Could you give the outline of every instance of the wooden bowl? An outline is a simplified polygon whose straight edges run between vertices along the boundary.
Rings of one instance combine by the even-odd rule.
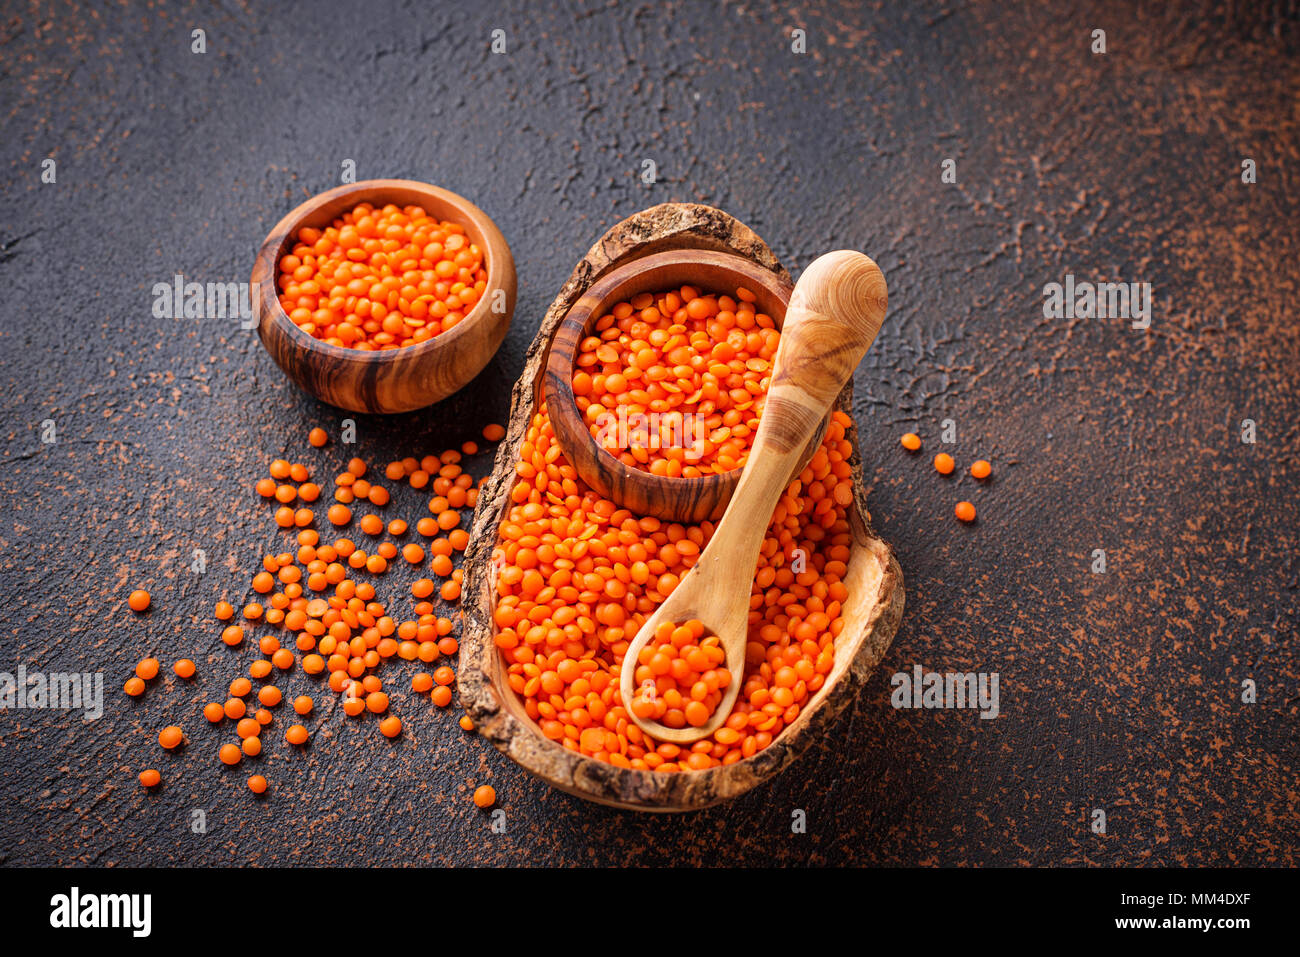
[[[637,214],[613,227],[583,258],[549,310],[527,355],[524,371],[514,390],[508,433],[499,448],[495,468],[480,493],[465,564],[464,614],[458,687],[462,701],[479,734],[528,771],[560,790],[603,804],[635,810],[663,812],[695,810],[738,796],[782,771],[813,743],[825,740],[836,717],[857,697],[882,659],[898,627],[904,605],[902,573],[890,547],[873,532],[867,511],[855,428],[848,431],[855,450],[850,462],[856,495],[850,521],[853,538],[846,579],[849,594],[843,610],[846,625],[837,641],[834,665],[827,680],[795,722],[767,748],[734,764],[709,770],[671,774],[624,769],[575,753],[546,738],[506,681],[506,669],[493,639],[497,574],[492,555],[516,479],[515,468],[528,427],[541,398],[543,373],[561,321],[586,291],[624,263],[640,262],[665,249],[705,250],[742,256],[788,285],[788,277],[768,248],[751,230],[718,209],[691,204],[663,204]],[[850,411],[851,388],[845,388],[836,407]]]
[[[705,249],[678,248],[648,255],[618,267],[592,284],[568,311],[551,342],[542,389],[557,440],[581,478],[602,495],[639,513],[670,521],[694,523],[720,518],[739,480],[742,468],[698,477],[662,477],[629,465],[610,453],[595,438],[577,404],[571,384],[580,343],[592,333],[596,322],[618,303],[645,292],[656,292],[688,284],[706,291],[730,294],[741,285],[755,293],[758,311],[771,316],[780,328],[793,287],[787,276],[780,275],[741,255]],[[822,440],[829,416],[818,435],[809,444],[800,471]]]
[[[478,374],[496,352],[508,329],[516,298],[516,272],[510,248],[492,220],[476,206],[455,193],[413,180],[368,180],[327,190],[298,206],[277,223],[260,248],[251,276],[252,300],[261,341],[276,363],[299,387],[323,401],[350,411],[366,413],[405,412],[431,405],[461,388]],[[292,247],[301,226],[324,227],[362,201],[374,204],[419,205],[434,217],[463,225],[470,240],[484,251],[488,276],[486,292],[466,317],[453,328],[425,342],[393,350],[367,351],[328,344],[299,329],[278,302],[277,263]]]

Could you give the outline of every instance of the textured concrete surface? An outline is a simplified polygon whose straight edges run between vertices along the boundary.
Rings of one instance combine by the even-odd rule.
[[[107,710],[96,723],[62,711],[0,711],[0,860],[8,864],[368,863],[1296,864],[1296,620],[1300,435],[1297,395],[1297,20],[1283,5],[1175,5],[1135,13],[1128,4],[799,6],[759,2],[536,5],[313,4],[298,12],[230,2],[217,5],[5,4],[0,22],[1,350],[0,551],[0,670],[103,671]],[[293,755],[273,733],[261,762],[274,790],[259,802],[213,756],[219,739],[196,712],[254,657],[222,647],[209,611],[218,597],[242,600],[253,565],[282,539],[249,487],[282,452],[337,469],[345,453],[306,449],[306,430],[344,417],[296,391],[247,332],[229,320],[155,319],[150,289],[178,273],[199,281],[246,281],[259,240],[292,204],[335,183],[349,158],[359,175],[425,179],[468,195],[500,223],[519,264],[520,302],[505,348],[466,392],[423,414],[359,421],[359,453],[371,461],[441,449],[501,417],[539,315],[590,243],[617,218],[664,199],[714,203],[756,228],[792,272],[829,247],[862,247],[890,278],[891,318],[855,382],[872,513],[906,571],[908,612],[878,679],[823,744],[771,784],[729,806],[687,817],[652,818],[601,809],[548,790],[454,725],[457,714],[394,695],[409,732],[394,743],[323,708],[313,746]],[[892,709],[888,676],[913,667],[999,672],[1002,716]],[[1155,307],[1146,332],[1117,319],[1044,319],[1041,288],[1066,276],[1153,283]],[[145,652],[200,661],[195,686],[166,678],[132,701],[120,685]],[[958,477],[940,478],[929,466],[943,419],[955,421]],[[497,835],[467,798],[477,783],[496,786],[508,827]],[[192,734],[183,754],[161,754],[155,731],[176,720]],[[964,470],[976,456],[992,459],[995,479],[978,488]],[[125,597],[137,585],[154,592],[153,611],[133,617]],[[963,528],[951,516],[957,499],[975,501],[981,520]],[[163,770],[165,786],[145,794],[134,775],[148,765]],[[424,499],[408,489],[389,510],[418,518]],[[921,458],[897,446],[906,429],[927,438]],[[807,31],[807,53],[791,53],[790,29]],[[207,551],[207,573],[189,573],[193,548]],[[1258,183],[1240,182],[1242,158],[1256,160]],[[192,29],[206,29],[207,53],[191,54]],[[1096,28],[1107,30],[1107,55],[1088,50]],[[957,184],[940,182],[943,159],[956,159]],[[807,834],[791,834],[793,810],[807,812]],[[1107,813],[1105,836],[1089,830],[1094,808]],[[1093,549],[1106,550],[1107,573],[1091,573]],[[40,182],[44,159],[57,160],[57,182]],[[1241,703],[1244,680],[1257,683],[1258,703]],[[1257,442],[1240,441],[1245,418],[1257,422]],[[206,812],[207,834],[191,833],[194,810]],[[509,52],[488,52],[499,27]]]

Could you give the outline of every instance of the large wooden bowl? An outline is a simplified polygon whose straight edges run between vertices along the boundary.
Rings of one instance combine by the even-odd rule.
[[[855,450],[851,462],[857,499],[851,512],[852,548],[846,578],[848,597],[843,610],[846,626],[837,640],[835,662],[827,680],[794,723],[767,748],[734,764],[710,770],[672,774],[624,769],[583,756],[545,738],[505,679],[506,669],[493,640],[497,570],[491,562],[500,524],[509,504],[521,443],[540,400],[548,352],[562,319],[585,292],[615,268],[667,249],[697,249],[743,256],[788,284],[789,278],[766,245],[747,227],[718,209],[690,204],[663,204],[637,214],[613,227],[582,259],[548,311],[527,355],[524,371],[515,387],[507,436],[500,445],[493,473],[480,493],[465,564],[466,576],[462,604],[465,614],[458,685],[462,702],[483,737],[529,772],[560,789],[592,801],[628,809],[664,812],[693,810],[736,797],[787,768],[813,742],[830,733],[834,720],[861,691],[884,655],[901,619],[904,604],[902,573],[890,547],[873,532],[865,505],[856,430],[848,434]],[[839,398],[839,408],[850,411],[850,388]]]
[[[551,342],[542,388],[556,438],[567,457],[584,481],[601,495],[636,512],[669,521],[693,523],[720,518],[738,482],[742,469],[696,477],[662,477],[623,462],[597,442],[577,404],[572,383],[580,343],[591,334],[597,321],[618,303],[645,292],[656,292],[688,284],[706,291],[731,294],[741,285],[755,293],[758,311],[771,316],[780,328],[793,288],[787,278],[744,256],[706,249],[684,247],[651,254],[626,263],[598,279],[579,297],[560,324]],[[798,472],[821,444],[829,416],[819,434],[811,441]]]
[[[404,412],[428,406],[457,391],[481,371],[499,347],[508,328],[516,300],[516,271],[511,251],[499,229],[483,211],[458,194],[424,183],[406,180],[368,180],[328,190],[299,205],[277,223],[260,247],[251,277],[252,301],[261,341],[279,367],[300,387],[323,401],[350,411],[368,413]],[[449,330],[424,342],[394,350],[368,351],[327,344],[298,328],[279,303],[277,261],[292,248],[299,229],[305,226],[323,227],[361,202],[421,206],[433,217],[462,224],[470,240],[483,250],[488,275],[486,292],[462,321]]]

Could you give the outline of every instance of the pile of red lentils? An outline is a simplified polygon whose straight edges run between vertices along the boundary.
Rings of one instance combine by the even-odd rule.
[[[461,322],[484,294],[488,277],[483,250],[469,239],[462,224],[435,220],[421,207],[388,205],[378,208],[363,202],[325,228],[302,227],[291,250],[279,259],[279,297],[282,308],[300,329],[330,344],[364,350],[396,349],[431,339]]]
[[[717,635],[707,634],[703,621],[692,619],[682,623],[662,622],[656,628],[655,633],[640,651],[634,676],[635,693],[630,709],[635,716],[659,722],[669,728],[700,727],[706,724],[716,711],[731,682],[731,672],[725,667],[726,654]]]
[[[780,334],[773,319],[757,309],[753,292],[739,287],[733,296],[709,293],[686,285],[657,295],[648,292],[618,304],[595,322],[593,333],[580,343],[572,383],[578,406],[595,438],[612,454],[631,467],[668,477],[695,477],[726,472],[744,466],[756,430]],[[629,423],[626,437],[604,424],[613,421]]]
[[[201,711],[209,725],[228,740],[215,749],[216,758],[230,766],[261,758],[278,709],[289,700],[281,688],[297,669],[310,678],[323,676],[330,691],[341,697],[342,712],[352,718],[374,715],[379,733],[392,739],[402,733],[402,720],[393,713],[381,673],[392,658],[436,666],[413,674],[410,691],[427,695],[441,709],[451,705],[455,670],[450,662],[458,653],[454,619],[437,611],[459,601],[463,573],[454,560],[469,545],[461,511],[475,508],[480,486],[462,466],[462,459],[480,451],[477,442],[467,442],[459,449],[388,463],[383,480],[431,493],[427,514],[414,524],[415,540],[406,519],[380,517],[392,494],[358,457],[333,479],[333,503],[325,515],[339,537],[327,542],[318,527],[316,504],[324,492],[307,465],[277,458],[254,487],[258,497],[275,504],[274,523],[294,535],[294,549],[265,555],[250,584],[252,596],[240,609],[223,599],[213,609],[222,642],[233,650],[253,646],[258,656],[230,681],[224,701],[210,701]],[[413,604],[408,615],[395,615],[378,597],[375,581],[397,561],[431,573],[411,585]],[[289,701],[294,716],[282,736],[287,747],[301,748],[312,738],[307,724],[318,711],[312,695],[303,693]],[[137,697],[159,673],[161,664],[153,657],[142,659],[123,690]],[[180,725],[168,725],[159,733],[159,746],[172,751],[189,741]],[[191,680],[198,670],[193,660],[181,658],[172,667],[179,679]],[[137,589],[127,600],[133,610],[144,613],[152,602],[147,592]],[[156,787],[163,780],[158,769],[148,768],[138,776],[143,787]],[[482,808],[496,802],[491,786],[477,789],[473,801]],[[270,785],[262,774],[253,774],[246,783],[255,794],[265,793]],[[328,435],[317,427],[307,439],[317,449],[327,444]],[[505,431],[498,424],[483,429],[484,439],[499,442]],[[345,534],[354,521],[361,542]],[[461,717],[461,728],[474,730],[469,717]]]
[[[800,714],[831,672],[847,589],[844,583],[851,544],[849,513],[853,500],[847,415],[836,411],[820,448],[786,490],[771,519],[754,578],[742,688],[732,714],[712,735],[688,747],[652,740],[633,722],[619,691],[625,652],[640,627],[695,563],[713,531],[713,524],[687,525],[637,515],[601,497],[584,484],[555,441],[544,403],[529,424],[494,556],[499,568],[495,642],[506,664],[508,682],[544,735],[565,747],[618,766],[669,772],[705,769],[733,763],[765,749]],[[671,660],[642,662],[660,683],[656,700],[665,706],[658,720],[675,727],[704,722],[692,702],[706,704],[723,676],[713,658],[698,644],[687,652],[681,682],[712,669],[714,685],[696,702],[694,680],[683,694]]]

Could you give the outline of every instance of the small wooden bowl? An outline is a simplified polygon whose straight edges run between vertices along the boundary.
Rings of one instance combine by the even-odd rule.
[[[424,183],[406,180],[369,180],[330,189],[299,205],[276,224],[260,248],[251,276],[252,300],[261,341],[276,363],[299,387],[323,401],[356,413],[393,413],[411,411],[439,401],[461,388],[479,373],[498,349],[508,329],[516,300],[516,272],[511,251],[499,229],[483,211],[458,194]],[[367,351],[327,344],[298,328],[278,302],[278,260],[292,248],[299,229],[305,226],[324,227],[361,202],[421,206],[433,217],[462,224],[470,240],[484,251],[489,279],[484,295],[464,319],[453,328],[425,342],[393,350]]]
[[[465,562],[464,621],[457,681],[461,702],[474,722],[477,733],[533,775],[552,786],[590,801],[626,809],[660,812],[691,811],[737,797],[781,772],[813,745],[845,746],[847,738],[826,739],[838,715],[857,698],[878,667],[899,625],[904,608],[903,574],[890,546],[874,532],[865,505],[865,487],[855,429],[848,432],[855,451],[850,460],[856,499],[850,513],[852,539],[845,582],[849,593],[842,612],[845,626],[836,641],[834,665],[825,683],[790,727],[759,753],[724,767],[671,774],[620,768],[570,750],[545,737],[507,681],[506,668],[494,640],[498,566],[493,559],[501,523],[511,505],[521,447],[540,400],[548,353],[563,317],[594,283],[633,260],[639,270],[651,256],[666,249],[718,252],[742,256],[788,283],[788,277],[765,243],[746,226],[718,209],[700,205],[669,203],[640,212],[613,226],[581,260],[543,319],[514,392],[507,435],[499,448],[493,473],[480,492]],[[851,385],[841,393],[837,408],[850,412]]]
[[[593,436],[574,396],[572,381],[580,343],[592,333],[595,323],[618,303],[645,292],[656,292],[688,284],[707,291],[731,294],[742,285],[756,295],[758,311],[771,316],[780,328],[793,287],[789,279],[736,254],[707,249],[678,248],[651,254],[622,265],[593,283],[568,311],[551,344],[543,382],[543,392],[557,441],[582,479],[603,496],[641,514],[669,521],[696,523],[720,518],[739,480],[742,469],[696,477],[666,478],[629,465],[607,451]],[[806,458],[814,453],[824,434],[825,422],[822,431],[809,444]]]

